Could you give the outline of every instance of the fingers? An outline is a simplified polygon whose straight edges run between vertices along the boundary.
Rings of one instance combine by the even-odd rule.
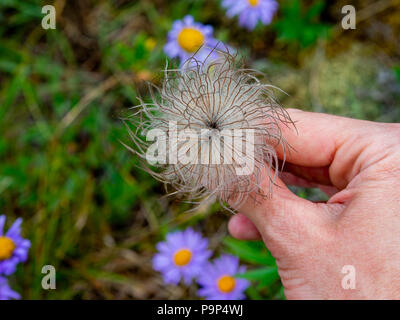
[[[321,167],[308,167],[296,165],[286,162],[283,169],[283,174],[288,172],[292,174],[297,177],[301,178],[301,180],[306,181],[312,184],[328,185],[332,185],[329,174],[329,166]],[[304,187],[310,187],[309,185]]]
[[[314,182],[312,182],[316,180],[314,179],[307,180],[299,177],[289,172],[281,172],[279,176],[286,185],[292,186],[296,186],[306,188],[318,188],[330,197],[338,192],[337,188],[330,185],[319,184]]]
[[[339,192],[339,190],[335,187],[328,186],[324,186],[320,185],[319,187],[321,191],[325,193],[328,197],[331,197]]]
[[[308,167],[324,167],[330,165],[334,157],[337,147],[343,142],[350,131],[355,130],[364,124],[364,121],[319,113],[307,112],[295,109],[287,109],[288,112],[295,125],[295,128],[283,126],[281,128],[283,136],[291,148],[291,150],[286,150],[286,161],[298,165]],[[277,151],[280,158],[283,159],[285,153],[282,147],[278,147]]]
[[[347,140],[349,136],[365,135],[367,122],[323,114],[307,112],[293,109],[288,109],[289,115],[295,123],[297,131],[292,128],[282,127],[282,134],[292,149],[286,151],[280,146],[276,147],[279,158],[283,160],[285,153],[288,171],[297,175],[304,180],[308,180],[317,185],[332,185],[340,189],[344,188],[349,180],[345,175],[344,170],[351,170],[352,163],[346,155],[340,157],[333,163],[336,153]],[[273,247],[279,246],[283,247],[298,244],[306,233],[312,230],[321,230],[332,221],[339,211],[343,209],[340,205],[315,203],[298,197],[289,190],[281,179],[277,179],[276,184],[273,188],[273,197],[265,197],[254,195],[234,208],[252,221],[264,240]],[[240,238],[250,238],[255,235],[253,226],[247,223],[247,231],[238,225],[238,220],[230,222],[230,231]],[[264,180],[260,188],[268,191],[270,182],[268,178]],[[242,217],[239,221],[246,225]],[[354,155],[350,155],[353,160]]]
[[[282,180],[278,178],[275,182],[272,195],[269,197],[263,196],[259,194],[254,194],[243,202],[236,206],[235,209],[248,217],[256,226],[262,234],[262,228],[269,224],[273,217],[285,217],[285,219],[291,219],[294,221],[293,215],[300,214],[305,218],[315,215],[318,215],[314,204],[307,200],[300,198],[289,190]],[[270,184],[271,182],[267,176],[261,184],[261,190],[269,190]]]
[[[333,186],[340,190],[344,189],[357,174],[376,160],[380,156],[366,151],[371,149],[372,143],[386,143],[386,129],[382,124],[319,113],[307,112],[294,109],[287,109],[297,129],[281,126],[282,134],[290,147],[285,150],[281,143],[276,149],[279,158],[287,160],[286,167],[294,174],[320,184]],[[374,139],[370,138],[373,132]]]
[[[310,233],[317,233],[321,230],[332,224],[333,219],[337,217],[336,211],[332,210],[334,205],[330,204],[314,203],[297,196],[288,189],[281,179],[277,179],[273,188],[273,193],[271,197],[267,197],[255,194],[236,206],[232,203],[236,210],[249,219],[246,220],[240,215],[229,223],[229,230],[233,236],[242,239],[256,239],[256,229],[273,255],[277,257],[283,254],[292,254],[305,239],[310,237]],[[267,177],[261,184],[262,190],[269,190],[269,180]]]
[[[292,219],[294,222],[294,216],[298,214],[304,216],[303,219],[316,214],[313,203],[299,197],[292,193],[280,179],[275,180],[276,185],[273,188],[273,194],[269,197],[265,197],[258,195],[254,195],[254,198],[249,198],[245,201],[236,209],[240,212],[244,214],[253,221],[256,226],[262,234],[262,229],[263,229],[270,224],[272,220],[278,220],[275,218]],[[270,182],[266,179],[262,185],[263,190],[268,190]]]
[[[254,203],[254,201],[250,199],[240,207],[246,214],[239,213],[231,217],[228,226],[229,231],[232,236],[238,239],[245,240],[258,240],[262,238],[260,232],[250,218],[254,215],[253,219],[258,222],[260,220],[266,220],[262,218],[257,220],[257,217],[266,217],[268,214],[267,209],[269,212],[270,216],[276,216],[273,210],[283,210],[281,203],[277,205],[273,203],[274,199],[265,199],[260,203]],[[321,208],[321,204],[317,207],[306,200],[299,198],[288,190],[282,190],[282,184],[280,188],[272,197],[280,196],[276,194],[276,193],[280,194],[284,193],[285,199],[290,198],[290,201],[286,200],[286,209],[294,211],[297,207],[297,213],[303,220],[308,218],[300,211],[304,210],[315,210],[315,214],[322,216],[325,214],[330,214],[328,209]],[[337,191],[337,189],[333,187],[317,185],[296,177],[288,173],[284,173],[280,176],[284,182],[291,185],[297,185],[305,187],[318,187],[329,196],[334,195]],[[257,213],[258,211],[254,206],[262,206],[264,205],[265,213]],[[292,203],[292,206],[287,206],[288,202]],[[281,217],[285,219],[283,211]],[[290,220],[294,221],[293,216]],[[289,215],[285,218],[289,219]]]
[[[231,217],[228,226],[229,231],[232,236],[238,239],[243,240],[258,240],[262,238],[258,230],[248,217],[242,214],[238,213]]]
[[[316,215],[318,219],[323,217],[324,213],[319,212],[320,209],[310,202],[298,197],[294,194],[286,187],[285,183],[310,187],[319,187],[328,192],[334,193],[338,190],[332,191],[333,187],[323,186],[308,182],[289,173],[282,173],[280,177],[284,180],[278,180],[274,190],[272,198],[255,197],[256,199],[248,199],[238,207],[235,208],[244,214],[240,213],[233,216],[230,220],[228,226],[229,231],[233,237],[243,240],[257,240],[261,238],[259,227],[263,234],[268,231],[268,224],[271,226],[280,220],[278,230],[292,230],[292,224],[295,228],[299,225],[296,221],[300,219],[305,225],[309,219],[313,220]],[[269,181],[264,181],[264,189],[267,189]],[[295,233],[302,230],[289,231]]]

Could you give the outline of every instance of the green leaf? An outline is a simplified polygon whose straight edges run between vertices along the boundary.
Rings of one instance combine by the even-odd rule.
[[[396,66],[395,68],[394,66],[394,72],[397,80],[400,84],[400,66]]]
[[[244,273],[234,275],[237,277],[249,280],[258,281],[264,286],[266,286],[274,282],[279,279],[279,276],[278,271],[276,267],[270,267],[266,268],[261,268],[253,270],[248,271]]]
[[[226,237],[223,242],[233,254],[237,256],[246,262],[269,266],[275,266],[275,260],[266,248],[262,241],[245,241],[237,240],[230,237]]]
[[[300,0],[291,0],[285,2],[282,6],[282,17],[272,26],[277,30],[279,41],[290,43],[297,43],[303,48],[307,47],[315,43],[320,38],[327,37],[330,25],[319,22],[319,17],[325,6],[325,2],[319,1],[317,2],[307,10],[302,6]]]
[[[88,274],[98,280],[105,281],[107,281],[115,283],[126,284],[130,283],[130,279],[127,277],[123,275],[112,272],[94,269],[90,269],[89,271],[88,269]]]
[[[313,5],[307,12],[306,15],[305,15],[307,19],[310,19],[319,15],[323,10],[325,6],[325,4],[323,1],[319,1]]]

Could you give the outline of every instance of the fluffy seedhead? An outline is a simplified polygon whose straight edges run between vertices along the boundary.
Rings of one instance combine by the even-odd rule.
[[[145,136],[153,130],[164,131],[165,135],[159,136],[157,140],[158,145],[157,158],[162,160],[147,167],[148,171],[157,179],[174,188],[172,194],[181,193],[186,194],[189,199],[199,202],[219,199],[221,203],[228,202],[232,206],[241,203],[249,197],[259,196],[270,196],[279,167],[278,159],[275,148],[280,144],[285,153],[288,146],[281,133],[281,125],[289,126],[293,124],[288,114],[279,104],[273,95],[274,86],[261,83],[256,76],[257,72],[239,67],[236,59],[233,55],[220,52],[221,58],[210,63],[197,61],[194,57],[189,60],[179,69],[164,69],[165,77],[160,89],[151,85],[152,103],[143,103],[133,108],[134,113],[125,119],[135,146],[130,149],[144,159],[149,160],[149,150],[154,150],[154,141],[146,141]],[[187,155],[186,152],[191,153],[190,161],[179,161],[179,155]],[[267,179],[270,187],[265,190],[265,183],[261,184]],[[178,152],[178,162],[172,155]],[[189,130],[190,134],[179,135]],[[190,146],[195,146],[189,152]],[[165,144],[166,148],[159,146]],[[243,170],[246,165],[248,170]]]

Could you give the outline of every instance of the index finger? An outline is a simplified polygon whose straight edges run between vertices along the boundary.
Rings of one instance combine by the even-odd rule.
[[[308,112],[295,109],[286,109],[295,125],[295,129],[291,126],[281,126],[282,135],[290,147],[285,150],[280,144],[276,150],[280,159],[284,159],[288,162],[296,165],[310,167],[322,167],[329,166],[334,158],[335,153],[338,147],[344,140],[349,130],[353,130],[358,127],[364,121],[320,113]]]

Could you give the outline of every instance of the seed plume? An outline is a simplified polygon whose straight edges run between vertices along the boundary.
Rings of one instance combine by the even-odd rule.
[[[174,188],[173,194],[186,194],[188,199],[199,202],[219,199],[222,203],[227,202],[232,206],[241,203],[249,197],[262,196],[271,196],[273,186],[279,170],[279,162],[275,149],[279,144],[285,155],[288,146],[281,132],[282,125],[289,126],[294,125],[286,111],[281,107],[274,95],[275,87],[261,82],[257,77],[256,71],[243,68],[231,54],[219,52],[220,58],[211,62],[199,61],[193,56],[180,69],[165,69],[163,82],[160,88],[150,85],[152,102],[148,103],[144,102],[133,108],[134,112],[125,120],[134,144],[130,149],[142,158],[149,160],[149,151],[154,149],[154,141],[145,141],[144,136],[153,130],[165,132],[165,134],[157,138],[158,147],[164,142],[166,148],[159,147],[156,155],[163,160],[146,166],[149,172],[157,179]],[[267,178],[270,187],[263,191],[261,184]],[[191,154],[190,161],[179,161],[179,156],[188,160],[187,151]],[[178,153],[178,160],[173,155]],[[247,165],[249,170],[243,170]]]

